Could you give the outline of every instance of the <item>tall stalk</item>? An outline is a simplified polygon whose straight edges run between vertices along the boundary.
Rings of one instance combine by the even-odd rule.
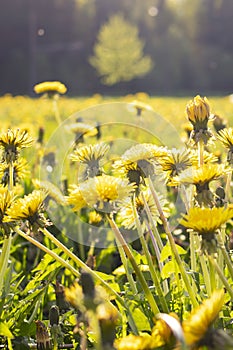
[[[197,307],[198,303],[196,297],[195,292],[192,285],[193,285],[195,284],[194,280],[193,280],[191,285],[189,277],[183,265],[183,262],[179,254],[172,234],[167,220],[165,216],[159,201],[159,199],[155,190],[153,184],[152,180],[149,178],[149,183],[152,194],[159,213],[162,222],[170,244],[172,252],[176,261],[177,262],[180,273],[189,295],[191,301],[193,305],[193,307]]]
[[[164,312],[168,313],[169,309],[162,289],[160,284],[160,280],[157,274],[153,261],[143,234],[142,229],[134,203],[133,204],[133,209],[138,233],[140,241],[142,245],[143,251],[146,257],[152,279],[155,287],[158,294],[159,299]]]
[[[143,275],[135,260],[135,259],[128,245],[115,222],[110,216],[107,216],[108,220],[113,231],[114,232],[118,242],[122,245],[123,249],[129,260],[140,283],[143,290],[154,315],[155,315],[160,312],[154,297],[151,292]]]

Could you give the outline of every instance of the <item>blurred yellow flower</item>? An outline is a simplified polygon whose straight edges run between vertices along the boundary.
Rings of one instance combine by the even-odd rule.
[[[129,105],[131,107],[134,109],[135,109],[136,113],[137,116],[141,116],[143,111],[153,111],[153,108],[149,105],[143,102],[138,100],[136,100],[132,101]]]
[[[184,321],[182,325],[183,327],[185,339],[187,344],[193,349],[199,349],[200,345],[205,346],[211,345],[211,341],[210,328],[218,316],[218,315],[221,310],[224,303],[224,290],[217,290],[213,292],[211,297],[203,301],[203,302],[198,308],[193,310],[188,319]]]
[[[66,130],[74,133],[78,135],[78,134],[83,135],[90,136],[94,136],[96,135],[98,131],[97,131],[96,127],[89,124],[86,124],[81,122],[77,122],[77,123],[70,124],[65,126]]]
[[[91,211],[88,215],[88,223],[92,225],[98,226],[101,222],[102,221],[102,217],[99,213],[95,211]]]
[[[34,87],[34,91],[38,94],[50,93],[65,94],[67,90],[67,87],[62,83],[58,81],[46,81],[35,85]]]
[[[114,345],[117,350],[152,350],[157,348],[163,344],[158,343],[156,338],[155,340],[151,335],[150,335],[146,333],[141,333],[140,335],[136,335],[130,334],[122,338],[115,340],[115,341]]]

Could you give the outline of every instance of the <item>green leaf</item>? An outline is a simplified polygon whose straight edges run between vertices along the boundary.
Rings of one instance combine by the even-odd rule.
[[[12,338],[10,339],[14,338],[14,337],[10,330],[9,329],[7,324],[3,322],[0,322],[0,335],[3,336],[7,337],[8,338]]]
[[[167,259],[171,256],[172,256],[172,252],[171,247],[169,243],[167,243],[163,248],[161,252],[160,259],[161,262],[165,261]],[[176,246],[177,249],[179,254],[182,255],[187,253],[181,246],[177,245]]]
[[[132,312],[133,317],[138,330],[139,331],[150,331],[151,329],[150,324],[148,318],[145,314],[139,307],[138,303],[134,302],[131,302],[129,307],[131,312]]]
[[[172,260],[168,262],[163,266],[161,273],[162,280],[163,279],[170,278],[171,274],[175,273],[176,269],[175,268],[175,264],[173,260]]]

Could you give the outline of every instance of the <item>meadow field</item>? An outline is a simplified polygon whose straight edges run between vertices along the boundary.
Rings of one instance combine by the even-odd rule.
[[[114,97],[97,95],[73,98],[55,95],[36,97],[4,95],[0,97],[0,118],[1,122],[0,205],[0,349],[46,349],[149,350],[159,349],[204,350],[233,349],[233,222],[232,179],[233,149],[233,96],[218,96],[156,97],[141,92],[133,95]]]

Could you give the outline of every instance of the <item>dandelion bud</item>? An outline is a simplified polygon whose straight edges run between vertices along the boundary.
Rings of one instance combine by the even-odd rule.
[[[59,309],[57,305],[53,305],[50,309],[49,314],[50,325],[52,326],[54,325],[58,325],[59,323]]]
[[[37,349],[44,350],[48,350],[52,349],[52,345],[51,344],[49,334],[46,325],[42,322],[38,320],[34,323],[36,323],[36,335],[37,345]]]
[[[80,283],[82,287],[83,293],[85,297],[94,298],[95,296],[95,288],[93,280],[90,274],[82,271],[80,279]]]
[[[198,94],[194,99],[189,102],[186,107],[186,111],[188,116],[189,121],[195,126],[201,123],[203,127],[204,126],[207,127],[207,123],[209,119],[210,115],[210,109],[208,101],[206,97],[202,98]]]
[[[206,144],[208,140],[212,135],[210,131],[208,129],[207,125],[210,118],[210,107],[208,101],[206,97],[202,98],[198,94],[194,99],[189,102],[186,107],[186,112],[189,120],[192,124],[194,129],[192,133],[192,137],[196,143],[200,141],[201,140]]]

